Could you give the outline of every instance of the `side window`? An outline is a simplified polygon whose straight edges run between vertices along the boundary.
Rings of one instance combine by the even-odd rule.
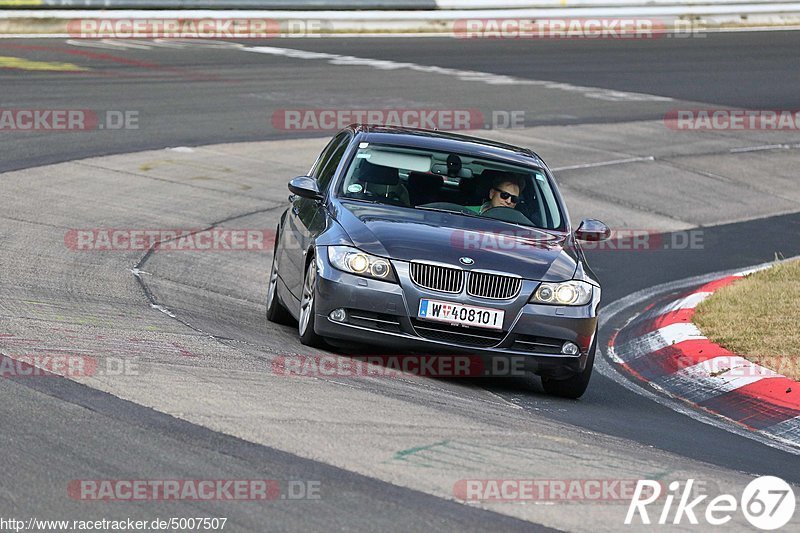
[[[316,176],[320,190],[326,189],[334,175],[350,143],[351,139],[349,133],[345,132],[336,137],[328,153],[325,154],[325,161],[321,161],[319,167],[319,171]]]
[[[318,179],[327,166],[331,158],[337,150],[341,143],[345,140],[349,141],[350,137],[349,132],[341,132],[330,141],[321,152],[308,174],[311,177]]]
[[[559,229],[562,225],[562,220],[558,204],[552,190],[549,186],[546,177],[538,173],[535,174],[537,188],[540,192],[541,196],[541,200],[544,204],[544,213],[547,218],[546,228],[550,229]]]
[[[310,177],[317,178],[322,168],[326,163],[328,159],[328,154],[337,146],[339,142],[337,136],[329,142],[321,152],[314,164],[312,166],[308,174]]]

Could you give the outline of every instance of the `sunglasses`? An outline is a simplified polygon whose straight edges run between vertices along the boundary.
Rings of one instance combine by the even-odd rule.
[[[519,197],[518,195],[514,195],[498,188],[493,188],[494,190],[500,193],[500,197],[504,200],[508,200],[510,198],[511,202],[515,204],[518,203]]]

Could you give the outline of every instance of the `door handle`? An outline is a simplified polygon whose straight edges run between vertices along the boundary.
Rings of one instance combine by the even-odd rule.
[[[299,215],[299,208],[297,206],[293,206],[292,209],[293,214],[298,215]]]

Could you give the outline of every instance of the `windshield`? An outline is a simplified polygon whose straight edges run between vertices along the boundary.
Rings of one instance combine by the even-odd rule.
[[[412,148],[362,143],[341,184],[338,193],[338,197],[424,210],[428,209],[448,211],[469,216],[480,216],[517,224],[552,230],[564,230],[564,220],[557,200],[549,181],[542,170],[505,164],[492,160],[465,155]]]

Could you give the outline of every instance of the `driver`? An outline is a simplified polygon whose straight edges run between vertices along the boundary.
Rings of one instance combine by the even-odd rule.
[[[509,174],[496,176],[492,181],[491,187],[488,194],[489,199],[480,206],[467,206],[472,210],[476,211],[482,214],[490,209],[498,207],[507,207],[512,209],[516,208],[519,201],[519,197],[525,186],[525,181]]]

